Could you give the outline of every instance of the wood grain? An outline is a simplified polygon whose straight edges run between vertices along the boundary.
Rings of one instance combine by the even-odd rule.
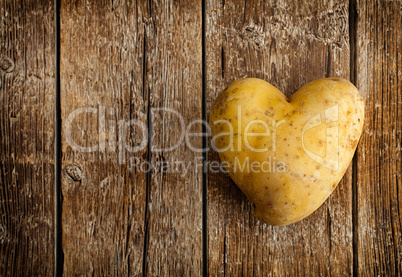
[[[202,54],[201,1],[166,1],[154,1],[150,3],[151,16],[147,33],[146,56],[146,89],[150,96],[150,106],[154,109],[170,109],[165,111],[154,110],[151,119],[152,132],[150,146],[151,152],[149,160],[157,165],[151,173],[149,185],[149,197],[147,221],[148,235],[148,243],[146,251],[146,264],[145,273],[151,276],[200,276],[202,271],[202,153],[193,150],[202,148],[202,136],[191,137],[190,133],[202,133],[202,126],[199,122],[202,118]],[[174,147],[180,140],[183,135],[185,136],[178,147]],[[174,113],[176,112],[183,118],[183,123]],[[165,171],[161,166],[161,162],[168,166]],[[177,167],[172,168],[177,162]],[[166,150],[157,151],[162,148]]]
[[[201,71],[201,3],[141,2],[62,1],[61,18],[61,59],[63,138],[63,177],[62,184],[63,204],[62,219],[64,262],[64,274],[69,275],[77,274],[112,275],[126,274],[175,275],[197,275],[201,274],[202,214],[202,171],[195,171],[194,161],[202,153],[194,153],[187,148],[185,142],[172,151],[156,151],[160,148],[168,148],[177,142],[182,134],[180,122],[174,114],[153,109],[168,108],[181,113],[187,125],[192,119],[201,119],[202,80]],[[180,160],[189,172],[165,171],[160,162],[171,164]],[[81,146],[94,146],[94,151],[87,154],[69,144],[68,137]],[[92,108],[70,120],[71,113],[85,107]],[[201,148],[201,137],[191,139],[192,144]],[[125,133],[121,131],[130,119],[132,124]],[[201,124],[193,126],[192,132],[201,132]],[[148,162],[152,170],[146,171]]]
[[[54,86],[54,5],[45,1],[0,1],[0,140],[0,276],[29,276],[38,275],[45,276],[53,274],[54,260],[53,194],[54,190]]]
[[[309,81],[329,76],[349,78],[349,60],[348,5],[347,1],[312,1],[306,2],[284,1],[215,1],[207,3],[207,89],[208,109],[219,91],[223,89],[233,80],[244,77],[257,77],[272,83],[288,96]],[[351,166],[333,194],[314,214],[298,223],[283,227],[274,227],[263,224],[253,217],[248,201],[227,175],[209,173],[208,184],[209,270],[211,275],[245,276],[278,275],[302,276],[307,275],[351,275],[353,271],[352,214],[352,172]],[[208,161],[219,160],[218,155],[211,153]]]
[[[339,276],[398,276],[402,274],[402,190],[401,185],[402,111],[402,2],[398,0],[305,1],[237,0],[205,1],[206,57],[206,76],[202,76],[202,1],[141,1],[61,0],[62,196],[62,233],[65,275],[102,275],[198,276],[202,275],[202,209],[207,204],[208,270],[210,275]],[[202,118],[202,80],[206,78],[207,111],[218,93],[233,80],[244,77],[258,77],[272,83],[289,96],[308,81],[329,76],[352,79],[366,100],[365,129],[352,165],[330,198],[313,214],[299,223],[284,227],[272,227],[257,221],[253,216],[247,199],[226,174],[208,172],[208,203],[202,203],[201,153],[189,148],[201,148],[201,136],[190,137],[173,150],[165,150],[180,140],[187,125]],[[54,268],[54,51],[54,1],[0,1],[0,276],[52,276]],[[208,162],[219,161],[218,154],[209,151]],[[201,132],[201,124],[197,121],[188,131]],[[172,111],[178,112],[183,118],[182,122]]]
[[[61,1],[61,106],[63,127],[62,132],[62,193],[63,197],[62,214],[62,244],[64,255],[64,272],[65,276],[76,275],[138,275],[142,273],[145,230],[146,174],[132,167],[136,159],[147,162],[147,147],[131,152],[127,150],[136,146],[143,140],[143,134],[141,126],[137,124],[128,125],[131,120],[138,120],[146,125],[149,99],[143,85],[144,63],[145,56],[144,46],[146,34],[148,9],[146,4],[139,5],[129,2],[124,3],[95,1]],[[87,152],[83,149],[75,146],[93,147],[93,151]],[[79,109],[88,108],[80,113]]]
[[[402,1],[357,1],[356,6],[356,78],[357,86],[365,99],[366,107],[366,117],[364,131],[356,156],[357,203],[355,212],[357,216],[356,237],[357,273],[361,276],[400,276],[402,272],[402,233],[401,216],[402,212],[401,153],[402,131],[402,53],[402,34],[401,30],[402,18]]]

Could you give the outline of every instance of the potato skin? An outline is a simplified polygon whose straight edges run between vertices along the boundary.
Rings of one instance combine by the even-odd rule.
[[[218,152],[221,160],[229,164],[228,171],[230,176],[247,197],[251,203],[255,216],[261,221],[271,225],[287,225],[303,219],[319,208],[336,187],[347,169],[352,159],[362,131],[364,118],[364,102],[358,91],[349,81],[337,78],[329,78],[312,81],[301,88],[289,99],[276,88],[267,82],[254,78],[236,80],[220,93],[213,104],[210,115],[210,123],[213,144]],[[260,166],[252,168],[253,163]]]

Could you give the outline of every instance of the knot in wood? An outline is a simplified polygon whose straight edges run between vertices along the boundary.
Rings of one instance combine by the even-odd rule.
[[[1,57],[0,58],[0,68],[3,72],[8,73],[10,73],[15,70],[13,69],[15,68],[14,63],[10,58],[3,56]]]
[[[65,169],[65,171],[70,178],[75,181],[81,181],[83,176],[82,171],[79,166],[73,164],[71,165],[67,165]]]

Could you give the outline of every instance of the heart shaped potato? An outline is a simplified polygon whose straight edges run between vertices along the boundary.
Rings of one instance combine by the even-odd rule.
[[[210,124],[212,132],[212,145],[219,154],[223,166],[237,185],[246,195],[251,203],[255,215],[259,220],[272,225],[286,225],[299,221],[312,213],[326,200],[342,178],[352,159],[362,131],[364,116],[364,103],[356,88],[348,81],[337,78],[320,79],[306,84],[288,99],[282,92],[267,82],[254,78],[248,78],[235,81],[219,94],[212,107],[210,117]]]

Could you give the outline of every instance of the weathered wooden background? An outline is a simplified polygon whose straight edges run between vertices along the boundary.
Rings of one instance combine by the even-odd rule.
[[[62,237],[63,269],[65,275],[99,275],[198,276],[203,274],[237,276],[327,275],[392,276],[402,275],[402,183],[401,179],[402,117],[402,6],[401,0],[279,1],[129,1],[61,0],[60,54],[62,145],[62,209],[61,226],[54,226],[54,158],[55,32],[55,6],[52,1],[40,0],[18,1],[0,0],[0,239],[0,275],[53,275],[55,263],[54,229],[61,228]],[[185,124],[203,119],[217,93],[232,81],[241,77],[257,77],[267,80],[288,95],[307,82],[327,76],[335,76],[350,79],[358,88],[366,101],[366,118],[364,132],[352,164],[334,193],[314,214],[298,223],[283,227],[273,227],[258,222],[252,214],[247,200],[226,174],[204,173],[193,161],[201,161],[204,154],[192,151],[184,144],[175,151],[152,151],[157,148],[172,146],[180,137],[180,122],[173,114],[151,113],[153,108],[169,108],[183,115]],[[173,172],[158,166],[147,173],[137,169],[135,163],[183,160],[189,166],[188,172]],[[128,120],[137,120],[154,131],[144,134],[138,124],[121,131]],[[96,152],[83,152],[71,147],[69,138],[81,146],[96,147]],[[191,144],[195,147],[202,147],[203,137],[192,137]],[[208,152],[208,161],[218,160],[216,153]],[[88,107],[71,122],[71,114]],[[201,132],[202,124],[194,124],[192,131]],[[129,152],[123,141],[131,148],[140,147],[141,151]],[[140,144],[145,135],[147,142],[145,148]]]

